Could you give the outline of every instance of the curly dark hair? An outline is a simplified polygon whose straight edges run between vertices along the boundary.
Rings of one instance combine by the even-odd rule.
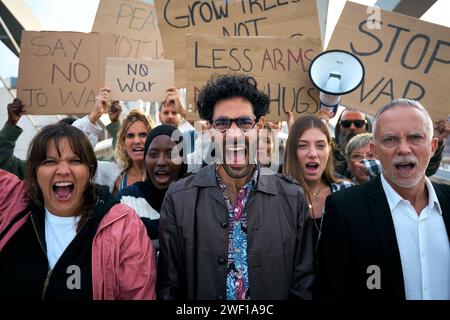
[[[232,74],[224,74],[220,75],[214,75],[201,90],[197,102],[197,106],[200,117],[204,120],[212,121],[214,107],[219,100],[237,97],[242,97],[249,101],[252,104],[254,113],[257,121],[268,112],[269,106],[269,97],[263,92],[257,89],[257,81],[253,77],[244,75]]]

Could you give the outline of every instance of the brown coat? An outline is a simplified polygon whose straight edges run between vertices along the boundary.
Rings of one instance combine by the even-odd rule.
[[[228,243],[228,211],[222,194],[216,182],[214,163],[199,170],[198,173],[176,182],[171,185],[166,195],[161,212],[160,223],[160,249],[157,284],[157,294],[160,299],[226,299],[226,263]],[[311,286],[314,276],[312,224],[308,214],[306,201],[302,189],[292,180],[277,173],[276,175],[260,175],[255,189],[248,201],[248,252],[249,286],[251,299],[286,299],[290,297],[311,299]]]

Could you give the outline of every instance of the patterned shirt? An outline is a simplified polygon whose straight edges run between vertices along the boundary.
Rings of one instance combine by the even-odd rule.
[[[234,206],[226,194],[227,187],[221,180],[216,169],[216,179],[219,187],[224,197],[229,213],[228,217],[229,233],[227,264],[227,271],[226,288],[227,300],[245,300],[250,298],[248,275],[247,246],[247,203],[250,194],[256,185],[259,170],[257,168],[249,182],[240,189],[237,196],[236,202]]]

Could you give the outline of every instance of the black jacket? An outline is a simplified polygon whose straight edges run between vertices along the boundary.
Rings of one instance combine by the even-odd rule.
[[[381,182],[382,178],[378,177],[365,184],[353,187],[349,189],[334,193],[327,198],[317,250],[318,265],[317,276],[314,286],[314,297],[321,299],[386,299],[405,300],[405,293],[401,261],[391,212]],[[432,183],[443,212],[443,216],[448,235],[450,235],[450,186]],[[381,289],[369,289],[366,282],[373,271],[368,273],[368,267],[373,265],[379,267],[381,277]]]

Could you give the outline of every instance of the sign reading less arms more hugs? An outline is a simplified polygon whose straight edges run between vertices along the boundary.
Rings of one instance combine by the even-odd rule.
[[[92,30],[93,32],[116,33],[116,56],[123,58],[147,58],[160,59],[163,55],[163,49],[160,32],[158,27],[157,18],[154,6],[140,1],[114,0],[100,0],[99,5]]]
[[[174,60],[176,81],[178,87],[185,87],[186,76],[185,71],[185,34],[212,34],[220,36],[275,36],[294,37],[300,35],[320,39],[320,28],[316,0],[189,0],[155,0],[158,17],[158,21],[162,36],[165,58]]]
[[[110,95],[112,100],[133,101],[140,99],[144,101],[160,102],[164,100],[165,94],[167,89],[174,86],[174,66],[173,61],[169,60],[128,59],[118,58],[108,58],[106,65],[106,86],[111,89]]]
[[[100,88],[104,86],[106,57],[115,55],[113,34],[84,33],[74,32],[41,32],[23,31],[22,33],[17,96],[24,102],[27,114],[85,114],[91,111],[95,103],[95,96]]]
[[[292,111],[296,117],[302,114],[315,114],[319,108],[319,92],[311,83],[308,74],[310,63],[321,50],[321,44],[319,39],[295,39],[275,37],[224,37],[205,35],[187,35],[187,101],[188,111],[186,115],[189,120],[198,119],[198,113],[196,109],[196,101],[199,91],[214,74],[234,73],[251,75],[257,80],[258,88],[268,94],[270,101],[270,112],[264,119],[271,120],[287,120],[286,111]]]
[[[394,99],[404,97],[419,100],[429,112],[434,120],[447,117],[449,113],[450,92],[449,88],[450,78],[450,29],[448,28],[398,14],[382,11],[378,14],[371,9],[351,2],[347,2],[331,39],[329,49],[342,49],[352,52],[361,59],[365,67],[365,78],[361,86],[353,92],[343,97],[343,104],[351,106],[373,115],[381,107]]]

